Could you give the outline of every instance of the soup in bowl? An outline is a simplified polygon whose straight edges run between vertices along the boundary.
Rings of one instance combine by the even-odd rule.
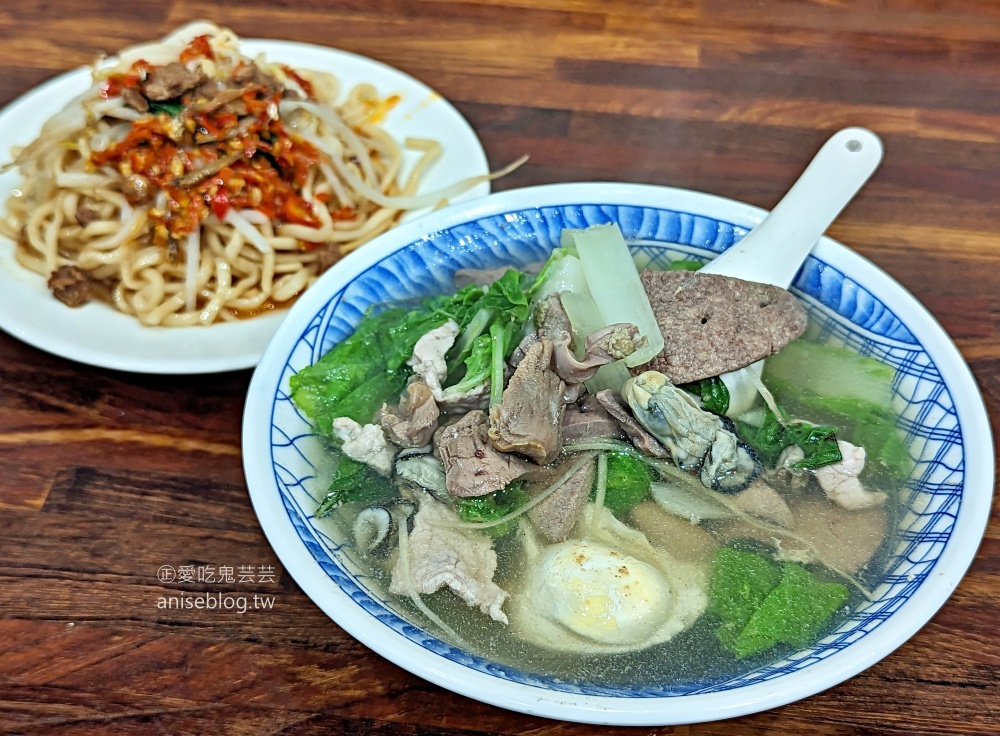
[[[957,350],[926,310],[878,268],[826,238],[818,244],[788,291],[696,273],[762,219],[762,211],[708,195],[639,185],[581,184],[519,189],[443,210],[392,232],[330,271],[293,307],[253,376],[244,422],[244,458],[251,498],[271,545],[306,593],[344,629],[400,666],[457,692],[514,710],[579,721],[657,726],[723,718],[773,707],[828,688],[886,656],[930,618],[965,573],[982,536],[992,492],[992,447],[981,398]],[[765,358],[762,373],[744,367]]]

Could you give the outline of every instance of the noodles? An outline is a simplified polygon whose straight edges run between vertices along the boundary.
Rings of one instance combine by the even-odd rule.
[[[48,278],[55,296],[73,307],[97,297],[148,325],[175,326],[202,325],[252,316],[291,302],[335,261],[395,225],[405,211],[437,206],[481,182],[505,173],[467,179],[435,192],[416,194],[422,176],[441,154],[441,144],[423,139],[397,142],[377,124],[396,99],[379,100],[371,85],[357,85],[338,106],[339,85],[333,76],[242,56],[233,32],[202,22],[183,27],[159,42],[124,50],[114,66],[96,66],[92,88],[47,122],[38,139],[21,151],[11,165],[20,167],[25,180],[8,202],[0,232],[15,241],[17,263]],[[420,153],[411,173],[401,182],[405,149]]]

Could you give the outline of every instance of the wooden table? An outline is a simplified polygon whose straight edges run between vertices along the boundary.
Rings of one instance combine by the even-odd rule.
[[[379,59],[418,77],[449,98],[476,128],[495,166],[528,151],[532,161],[494,188],[573,180],[632,180],[707,191],[772,207],[832,130],[864,124],[883,136],[887,159],[830,233],[889,272],[923,301],[951,334],[970,363],[994,418],[1000,414],[1000,7],[991,0],[671,0],[446,0],[171,2],[60,0],[38,4],[13,0],[0,7],[0,104],[54,75],[133,42],[155,38],[193,17],[208,17],[247,37],[277,37],[329,45]],[[258,526],[247,495],[240,458],[240,419],[250,372],[166,378],[91,368],[45,354],[0,334],[0,731],[13,733],[242,734],[606,734],[627,732],[521,716],[451,694],[410,675],[358,644],[323,615],[282,569]],[[684,734],[1000,734],[1000,524],[995,513],[980,552],[957,592],[921,632],[876,666],[827,692],[773,711],[731,721],[645,731]],[[161,566],[251,567],[254,581],[206,587],[272,599],[272,609],[247,611],[158,611]]]

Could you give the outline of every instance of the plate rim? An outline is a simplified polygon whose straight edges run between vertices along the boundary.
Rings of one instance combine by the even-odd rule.
[[[17,289],[19,301],[15,304],[12,297],[0,294],[0,329],[20,341],[52,355],[95,367],[151,375],[201,375],[252,368],[259,362],[268,341],[288,313],[288,308],[249,319],[203,326],[177,327],[143,327],[135,318],[125,315],[102,303],[90,303],[78,308],[66,318],[68,308],[52,298],[42,277],[15,264],[12,241],[0,235],[0,284]],[[264,53],[270,58],[300,52],[327,57],[329,61],[322,69],[337,72],[336,63],[348,63],[375,71],[386,78],[375,83],[379,86],[405,85],[432,101],[438,113],[449,120],[447,134],[452,141],[458,136],[462,146],[472,149],[469,156],[463,156],[466,177],[489,173],[489,165],[482,142],[470,123],[445,96],[421,80],[382,61],[348,51],[318,44],[284,39],[240,38],[241,51],[250,56]],[[67,95],[60,95],[60,105],[72,99],[72,84],[81,87],[93,70],[88,65],[58,73],[0,107],[0,131],[27,123],[40,127],[48,118],[31,113],[31,104],[64,87]],[[140,352],[121,353],[100,344],[85,344],[73,328],[94,320],[111,330],[124,329],[168,352],[151,359]],[[185,345],[249,343],[237,351],[206,357],[186,358]],[[490,194],[492,185],[487,181],[452,199],[456,205]],[[0,208],[4,208],[11,189],[0,186]],[[10,150],[4,150],[3,162],[11,158]]]
[[[784,705],[833,687],[885,658],[922,628],[946,602],[971,565],[985,534],[993,492],[993,442],[985,405],[970,368],[938,321],[908,290],[871,261],[825,236],[813,251],[821,260],[862,268],[876,295],[892,288],[906,305],[906,324],[921,336],[921,344],[937,365],[952,396],[962,432],[966,456],[966,483],[952,538],[959,543],[946,545],[931,573],[936,583],[921,585],[904,605],[909,615],[891,629],[882,632],[871,645],[852,652],[850,647],[827,658],[791,688],[785,677],[721,693],[627,699],[551,691],[486,675],[430,653],[402,636],[366,630],[368,615],[331,580],[309,553],[291,523],[268,476],[270,411],[280,384],[284,363],[300,331],[337,290],[320,284],[293,307],[283,328],[272,340],[252,378],[247,397],[241,438],[248,492],[263,531],[284,566],[308,596],[332,621],[368,648],[414,674],[467,697],[528,714],[594,724],[658,726],[677,725],[741,716]],[[386,234],[356,259],[346,259],[322,278],[329,284],[350,282],[367,267],[430,232],[518,209],[587,204],[649,206],[709,217],[749,228],[766,216],[766,210],[712,194],[677,188],[614,182],[583,182],[537,186],[500,192],[478,202],[453,205],[429,216],[434,220],[404,225]]]

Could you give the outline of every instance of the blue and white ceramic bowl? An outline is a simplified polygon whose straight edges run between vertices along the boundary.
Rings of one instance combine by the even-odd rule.
[[[448,208],[392,230],[332,268],[293,307],[270,344],[253,377],[245,411],[243,441],[245,470],[253,505],[271,545],[304,591],[338,624],[363,643],[405,669],[453,691],[509,709],[561,719],[608,724],[667,725],[719,719],[759,711],[806,697],[847,679],[889,654],[922,627],[946,600],[970,564],[984,532],[992,497],[994,465],[991,435],[982,399],[965,362],[937,322],[910,294],[877,267],[830,239],[821,239],[791,288],[827,336],[895,367],[895,398],[917,467],[909,488],[898,544],[877,596],[811,649],[732,679],[630,689],[606,687],[592,682],[556,680],[503,666],[457,649],[401,617],[379,587],[352,559],[342,532],[312,516],[322,489],[324,453],[308,422],[289,400],[289,376],[315,361],[352,330],[370,304],[422,296],[447,290],[455,269],[541,261],[559,241],[560,230],[616,221],[640,257],[654,263],[682,258],[711,259],[745,235],[766,214],[757,208],[701,193],[640,185],[596,183],[556,185],[509,191]]]

